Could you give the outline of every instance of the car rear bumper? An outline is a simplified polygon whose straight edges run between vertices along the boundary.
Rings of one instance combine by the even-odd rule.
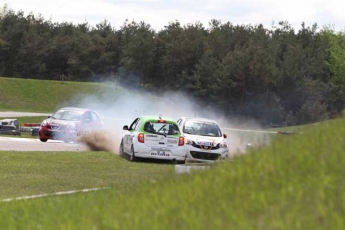
[[[145,158],[157,159],[162,160],[167,160],[174,161],[172,160],[181,161],[185,161],[185,156],[174,155],[166,156],[162,156],[147,154],[140,154],[136,155],[136,157]]]
[[[137,157],[146,158],[150,158],[164,160],[171,160],[184,161],[186,157],[185,150],[184,146],[180,146],[176,148],[167,148],[165,147],[160,149],[158,148],[154,148],[145,146],[142,146],[135,148],[135,156]]]

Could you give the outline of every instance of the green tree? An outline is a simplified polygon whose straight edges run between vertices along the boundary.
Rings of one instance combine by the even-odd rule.
[[[202,57],[204,53],[205,43],[205,37],[207,36],[207,32],[204,28],[202,24],[198,23],[194,24],[190,24],[182,27],[178,21],[171,23],[158,33],[156,38],[157,40],[156,44],[158,44],[157,49],[160,55],[161,55],[159,59],[160,67],[157,72],[160,76],[160,82],[164,82],[163,89],[178,90],[184,90],[187,88],[186,83],[187,78],[192,75],[196,65]]]
[[[137,23],[133,21],[131,22],[126,21],[122,27],[120,31],[121,37],[121,41],[123,42],[121,58],[120,62],[121,66],[120,78],[121,78],[123,83],[130,85],[143,86],[150,82],[153,70],[153,64],[155,48],[154,37],[155,33],[149,24],[143,22]]]
[[[331,72],[330,74],[330,78],[333,83],[339,85],[344,91],[345,89],[345,37],[345,33],[343,32],[338,32],[336,33],[333,29],[325,27],[321,32],[321,35],[324,36],[328,39],[329,45],[327,52],[328,50],[328,58],[326,61],[326,63],[329,68]]]

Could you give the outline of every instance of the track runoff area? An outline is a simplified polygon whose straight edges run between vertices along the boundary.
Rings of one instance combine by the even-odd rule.
[[[57,196],[74,194],[79,193],[84,193],[91,192],[108,189],[110,189],[106,187],[102,187],[104,188],[93,188],[78,190],[63,191],[59,192],[33,195],[10,198],[9,198],[1,200],[3,202],[10,202],[15,201],[32,199],[46,197]],[[296,134],[302,134],[301,132],[287,131],[278,131],[260,130],[242,129],[230,128],[222,127],[222,130],[236,131],[241,132],[262,133],[273,134],[287,135]],[[124,119],[122,120],[126,120],[128,119]]]
[[[228,128],[226,128],[222,127],[221,129],[223,130],[236,131],[243,132],[260,133],[275,134],[286,135],[299,134],[303,134],[302,132],[288,131],[281,130],[279,131],[262,130],[258,130],[244,129]]]

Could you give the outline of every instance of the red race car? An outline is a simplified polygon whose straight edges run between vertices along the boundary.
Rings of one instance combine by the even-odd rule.
[[[71,141],[74,142],[77,140],[77,137],[81,132],[86,131],[98,130],[103,128],[103,123],[99,115],[96,111],[90,109],[82,108],[69,107],[65,107],[58,110],[52,115],[47,117],[47,119],[43,120],[40,126],[39,131],[39,137],[40,141],[45,142],[49,139],[57,140],[61,140],[67,143]]]

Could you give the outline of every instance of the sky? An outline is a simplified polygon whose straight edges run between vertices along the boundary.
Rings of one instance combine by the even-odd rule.
[[[235,25],[256,25],[260,24],[269,29],[274,25],[278,25],[278,21],[287,21],[291,26],[297,30],[301,28],[301,23],[304,22],[306,26],[312,26],[315,22],[321,30],[325,26],[330,27],[337,31],[344,31],[345,27],[345,0],[288,0],[284,1],[274,0],[29,0],[0,0],[2,6],[6,3],[9,8],[17,12],[21,10],[26,14],[32,13],[35,15],[41,14],[45,19],[49,19],[54,22],[70,22],[77,24],[86,22],[90,25],[93,26],[106,20],[116,29],[120,29],[126,20],[138,22],[142,21],[150,25],[152,29],[159,31],[172,22],[178,21],[183,25],[201,23],[208,29],[209,23],[212,19],[220,20],[223,23],[229,22]]]

